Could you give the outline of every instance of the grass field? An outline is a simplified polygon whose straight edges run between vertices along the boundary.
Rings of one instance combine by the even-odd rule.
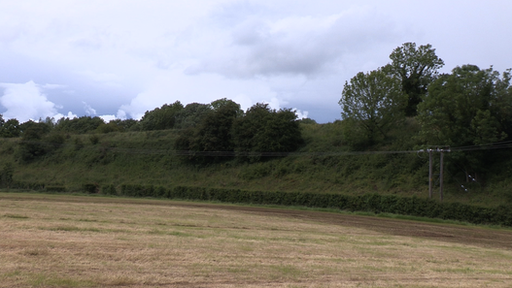
[[[0,287],[512,287],[512,230],[393,220],[331,213],[179,202],[160,200],[109,198],[16,193],[0,193]]]

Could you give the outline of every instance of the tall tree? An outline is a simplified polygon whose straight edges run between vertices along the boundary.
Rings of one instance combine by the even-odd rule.
[[[240,105],[230,100],[225,99],[221,99],[216,101],[212,102],[213,109],[203,116],[199,125],[183,130],[174,145],[175,150],[184,151],[187,155],[183,158],[188,161],[204,164],[227,159],[232,158],[234,148],[232,136],[232,126],[235,119],[241,115]]]
[[[6,121],[3,118],[2,114],[0,114],[0,137],[10,138],[15,137],[19,137],[21,132],[20,129],[20,124],[18,120],[13,118]]]
[[[200,124],[206,115],[212,111],[212,107],[210,104],[190,103],[181,110],[176,114],[176,119],[175,128],[180,129],[185,129],[189,128],[194,127]]]
[[[426,94],[428,85],[434,80],[437,75],[438,71],[444,64],[443,60],[436,55],[434,50],[430,44],[418,46],[417,48],[415,43],[408,42],[397,48],[388,56],[392,62],[384,67],[384,70],[400,80],[402,85],[402,90],[408,97],[407,105],[405,108],[405,114],[409,117],[417,115],[417,105],[422,101],[422,97]]]
[[[510,121],[512,105],[512,98],[510,86],[510,76],[507,71],[501,78],[499,73],[491,68],[482,70],[472,64],[452,69],[452,74],[444,74],[430,85],[428,97],[418,107],[418,120],[422,127],[421,132],[422,139],[428,144],[436,144],[456,146],[476,145],[495,142],[505,139],[507,135],[506,126]]]
[[[99,117],[82,116],[82,117],[70,119],[68,118],[63,118],[59,119],[55,125],[55,130],[60,132],[82,134],[89,133],[97,129],[100,125],[105,124],[104,120]],[[47,123],[50,127],[52,122],[47,120],[43,123]]]
[[[236,151],[239,156],[248,153],[254,156],[248,158],[254,161],[259,159],[266,152],[291,152],[297,149],[303,142],[303,140],[296,113],[289,109],[282,109],[278,111],[271,109],[267,104],[257,103],[247,110],[244,117],[238,117],[233,124],[233,137]]]
[[[442,75],[428,87],[428,95],[422,103],[418,105],[418,121],[421,126],[420,140],[429,145],[448,145],[453,147],[481,145],[510,139],[510,134],[512,110],[512,89],[510,85],[510,71],[505,72],[502,76],[491,68],[482,70],[473,65],[465,65],[453,69],[451,74]],[[464,153],[450,153],[450,158],[455,159],[460,167],[464,167],[464,171],[481,171],[490,163],[503,155],[497,155],[493,150]]]
[[[381,70],[375,70],[368,73],[360,72],[348,82],[345,83],[341,98],[339,102],[342,108],[342,116],[344,120],[350,123],[352,134],[358,134],[362,132],[366,142],[370,144],[374,143],[378,136],[386,137],[388,131],[393,126],[404,120],[404,109],[406,102],[405,94],[401,91],[400,81],[396,78],[390,76]]]
[[[150,111],[146,111],[140,122],[139,122],[143,131],[172,129],[174,127],[177,113],[183,109],[183,105],[177,100],[174,104],[165,104],[159,108],[154,108],[156,109]]]

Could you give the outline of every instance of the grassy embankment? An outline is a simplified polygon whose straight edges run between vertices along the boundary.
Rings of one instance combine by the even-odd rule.
[[[0,163],[14,162],[14,181],[26,183],[40,183],[56,186],[63,186],[69,191],[80,191],[83,184],[96,183],[100,186],[107,185],[137,184],[170,187],[178,185],[229,188],[264,191],[286,191],[328,193],[339,193],[358,195],[370,192],[422,197],[428,197],[428,156],[416,153],[394,154],[367,154],[343,155],[348,149],[344,144],[340,122],[325,124],[302,124],[303,135],[307,143],[299,150],[299,155],[277,158],[251,164],[232,161],[201,167],[183,164],[173,150],[173,144],[178,132],[173,130],[82,135],[69,135],[62,147],[28,164],[17,163],[16,158],[19,139],[0,139]],[[445,201],[449,201],[490,206],[506,203],[512,182],[506,174],[512,170],[512,164],[505,156],[502,163],[497,163],[495,171],[487,171],[485,182],[464,184],[469,188],[467,192],[459,188],[463,177],[448,171],[445,175]],[[403,131],[398,131],[386,147],[376,147],[383,150],[410,150],[412,139]],[[434,197],[438,198],[438,187]],[[97,141],[91,141],[95,136]]]

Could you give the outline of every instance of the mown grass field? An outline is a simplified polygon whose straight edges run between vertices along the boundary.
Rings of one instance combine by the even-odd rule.
[[[512,283],[512,230],[392,220],[332,213],[233,206],[154,200],[15,193],[0,193],[0,287],[510,287]]]

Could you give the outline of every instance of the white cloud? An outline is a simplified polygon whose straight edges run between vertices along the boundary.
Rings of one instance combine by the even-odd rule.
[[[107,123],[111,121],[111,120],[115,120],[117,119],[116,115],[100,115],[102,116],[98,116],[102,119],[103,119],[104,122]]]
[[[3,96],[0,97],[0,103],[6,110],[3,114],[5,118],[15,118],[21,122],[27,121],[31,119],[36,121],[40,118],[53,117],[57,118],[62,115],[57,111],[60,107],[48,100],[46,95],[42,93],[42,86],[38,85],[32,81],[24,83],[0,83],[0,87],[5,88]],[[55,86],[50,85],[53,89]]]
[[[308,113],[309,115],[308,111],[303,111],[293,108],[295,109],[291,109],[296,112],[294,113],[297,115],[298,119],[301,119],[308,118]]]
[[[67,115],[62,115],[64,114],[59,113],[51,117],[52,119],[53,117],[55,121],[62,118],[66,118],[71,119],[78,118],[78,116],[70,111],[69,111]]]
[[[81,102],[84,104],[84,108],[85,112],[88,116],[92,116],[96,115],[96,110],[90,106],[90,105],[85,102]]]

